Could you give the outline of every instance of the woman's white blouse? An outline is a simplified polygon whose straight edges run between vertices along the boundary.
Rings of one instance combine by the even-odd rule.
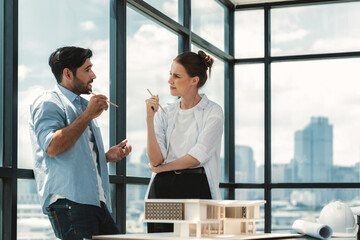
[[[224,116],[222,108],[217,104],[208,99],[205,94],[201,94],[202,99],[193,109],[196,124],[197,136],[195,143],[187,153],[198,160],[205,170],[211,193],[212,199],[221,199],[219,185],[221,168],[220,159],[221,142],[222,138],[224,121]],[[180,99],[164,108],[165,112],[159,111],[155,114],[154,123],[156,137],[162,153],[163,159],[168,159],[170,141],[175,125],[180,108]],[[146,195],[146,199],[148,197],[149,189],[156,174],[153,172]]]
[[[189,151],[196,143],[198,134],[195,119],[194,112],[194,108],[186,109],[187,110],[180,109],[176,118],[175,119],[175,123],[174,128],[169,141],[169,148],[168,152],[167,157],[164,161],[164,163],[168,163],[186,155]]]

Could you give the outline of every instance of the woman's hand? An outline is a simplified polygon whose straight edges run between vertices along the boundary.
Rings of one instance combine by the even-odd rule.
[[[157,166],[154,166],[150,163],[149,162],[148,167],[151,172],[158,173],[162,172],[162,166],[161,164]]]
[[[158,110],[159,108],[159,96],[157,95],[155,96],[153,96],[148,99],[145,100],[146,104],[147,113],[147,117],[153,117]]]

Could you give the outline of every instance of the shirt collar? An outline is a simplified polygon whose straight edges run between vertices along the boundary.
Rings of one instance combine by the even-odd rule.
[[[200,101],[195,107],[200,107],[198,108],[204,109],[207,105],[209,101],[206,95],[204,94],[200,94],[200,95],[202,99]]]
[[[69,90],[65,88],[59,84],[56,85],[56,86],[61,93],[67,98],[68,98],[69,101],[73,103],[76,100],[80,101],[80,96],[77,95]]]
[[[205,109],[209,101],[209,100],[205,94],[203,93],[200,94],[201,99],[199,103],[195,106],[194,105],[195,110],[197,108],[201,109]],[[177,106],[180,110],[180,99],[181,101],[180,97],[177,101]]]

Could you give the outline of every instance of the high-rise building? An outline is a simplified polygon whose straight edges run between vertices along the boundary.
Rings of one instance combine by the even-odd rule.
[[[331,175],[333,163],[333,126],[328,122],[328,118],[322,117],[311,117],[311,122],[302,130],[296,131],[295,136],[294,166],[296,170],[295,175],[295,181],[304,182],[324,182],[331,181]]]
[[[253,151],[251,147],[247,146],[240,145],[236,145],[235,148],[235,177],[237,182],[246,183],[254,183],[256,178],[255,172],[256,168],[255,161],[253,155]],[[254,191],[248,190],[240,190],[242,191],[237,191],[236,198],[236,199],[241,200],[245,200],[254,199]]]
[[[240,145],[236,145],[235,148],[235,172],[237,179],[237,181],[245,183],[254,183],[255,181],[255,161],[253,155],[253,151],[251,147],[247,146]]]

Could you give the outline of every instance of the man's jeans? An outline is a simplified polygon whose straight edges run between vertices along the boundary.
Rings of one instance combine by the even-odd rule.
[[[91,239],[93,235],[119,234],[120,232],[117,226],[111,216],[105,204],[101,201],[101,207],[76,203],[66,199],[60,199],[49,206],[46,210],[56,237],[65,240],[74,240]]]

